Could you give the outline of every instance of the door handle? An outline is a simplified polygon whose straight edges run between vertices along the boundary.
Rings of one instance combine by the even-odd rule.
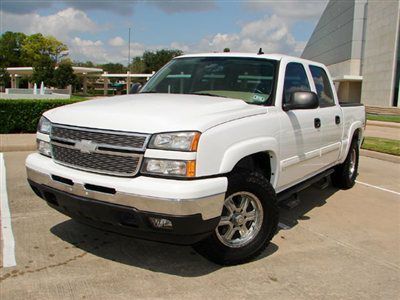
[[[319,118],[315,118],[314,120],[314,124],[315,128],[320,128],[321,126],[321,120]]]
[[[337,125],[340,124],[341,121],[340,116],[335,116],[335,122]]]

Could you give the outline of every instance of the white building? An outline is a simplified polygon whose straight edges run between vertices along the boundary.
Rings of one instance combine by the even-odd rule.
[[[343,101],[358,101],[370,106],[380,106],[385,107],[400,106],[399,91],[399,75],[400,71],[399,60],[399,34],[400,4],[399,0],[387,0],[383,1],[371,0],[330,0],[302,54],[302,58],[318,61],[327,65],[337,86],[339,99]]]

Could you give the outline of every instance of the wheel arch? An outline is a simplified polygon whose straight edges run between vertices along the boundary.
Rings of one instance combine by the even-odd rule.
[[[261,170],[266,176],[272,186],[276,186],[278,167],[278,159],[277,155],[278,151],[278,144],[276,140],[272,138],[258,138],[248,141],[243,141],[233,145],[226,150],[222,159],[219,171],[221,173],[229,173],[238,169],[257,170]]]
[[[360,148],[363,140],[364,131],[363,128],[363,124],[359,121],[357,121],[352,124],[349,129],[346,137],[343,143],[343,147],[344,149],[343,153],[341,157],[341,163],[345,160],[347,156],[352,142],[354,138],[357,138],[358,147]]]

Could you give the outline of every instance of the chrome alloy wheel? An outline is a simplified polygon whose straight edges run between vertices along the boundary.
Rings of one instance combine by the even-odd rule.
[[[352,179],[354,174],[356,170],[356,165],[357,155],[356,150],[354,147],[351,151],[350,155],[349,170],[349,178]]]
[[[238,192],[231,195],[225,199],[221,219],[216,229],[216,234],[219,240],[225,245],[232,248],[237,248],[242,247],[251,242],[256,237],[259,232],[263,222],[263,207],[258,197],[251,193],[242,191],[243,192]]]

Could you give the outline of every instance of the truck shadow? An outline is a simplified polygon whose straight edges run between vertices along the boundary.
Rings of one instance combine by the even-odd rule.
[[[330,184],[329,186],[324,189],[319,188],[314,186],[308,188],[299,193],[298,197],[300,202],[294,208],[289,208],[283,203],[280,204],[280,223],[287,226],[286,228],[279,227],[279,230],[289,230],[296,226],[299,222],[299,220],[304,221],[311,220],[310,216],[307,215],[307,213],[316,208],[321,207],[326,204],[328,199],[340,189],[334,187]]]
[[[216,271],[222,267],[207,260],[197,253],[189,246],[179,246],[142,240],[103,231],[97,229],[77,222],[73,220],[68,220],[54,226],[49,230],[57,237],[79,249],[105,259],[148,270],[155,272],[159,272],[184,277],[196,277],[203,276]],[[275,252],[278,248],[275,244],[271,243],[263,254],[257,260],[263,259]]]
[[[73,220],[68,220],[52,227],[50,231],[56,236],[68,243],[84,251],[105,259],[148,270],[155,272],[159,272],[184,277],[196,277],[203,276],[216,271],[222,267],[207,260],[197,253],[190,246],[178,246],[142,240],[102,231],[97,229],[77,222]],[[291,209],[280,208],[280,222],[289,227],[283,230],[290,230],[298,224],[298,220],[308,220],[309,218],[306,214],[310,211],[325,204],[327,199],[338,190],[330,186],[322,190],[312,187],[309,188],[300,193],[301,202],[295,207]],[[276,252],[279,246],[272,242],[263,254],[256,259],[257,261],[266,258]]]

